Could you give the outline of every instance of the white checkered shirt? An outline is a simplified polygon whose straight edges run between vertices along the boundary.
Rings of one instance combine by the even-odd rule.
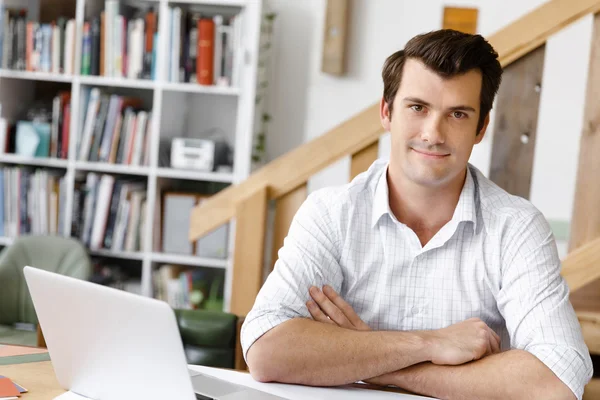
[[[509,194],[497,186],[471,164],[452,219],[423,247],[415,233],[395,218],[389,207],[386,173],[388,162],[376,161],[370,168],[347,185],[319,190],[311,194],[296,214],[273,271],[262,288],[242,328],[241,338],[244,354],[259,337],[282,322],[299,317],[311,317],[305,305],[309,298],[308,287],[330,284],[372,329],[401,331],[438,329],[475,317],[480,318],[502,338],[502,349],[524,349],[539,358],[581,399],[584,387],[592,375],[591,359],[569,298],[568,288],[560,273],[561,264],[552,232],[543,215],[528,201]]]

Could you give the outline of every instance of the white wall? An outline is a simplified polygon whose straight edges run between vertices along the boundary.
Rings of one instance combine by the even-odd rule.
[[[272,10],[278,13],[276,24],[269,96],[269,107],[273,116],[267,143],[269,157],[273,158],[286,152],[303,142],[319,136],[380,99],[382,88],[380,70],[386,57],[403,46],[414,35],[441,27],[443,6],[469,6],[479,8],[479,32],[485,36],[497,31],[515,19],[542,4],[544,0],[456,0],[452,2],[433,0],[419,2],[404,0],[351,0],[351,17],[348,44],[348,71],[345,77],[338,78],[320,72],[325,4],[325,0],[267,0]],[[569,220],[572,208],[579,141],[579,134],[581,130],[592,25],[592,17],[588,16],[552,37],[547,45],[532,183],[531,199],[549,219]],[[346,159],[314,177],[309,184],[311,189],[348,182],[349,160]],[[483,142],[474,149],[471,162],[488,174],[493,133],[491,128]],[[390,141],[383,137],[380,148],[380,156],[387,156]]]

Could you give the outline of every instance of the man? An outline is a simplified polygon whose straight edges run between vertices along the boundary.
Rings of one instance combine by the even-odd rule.
[[[468,163],[473,146],[483,139],[502,72],[495,50],[482,37],[444,29],[412,38],[403,50],[388,57],[383,69],[384,92],[380,108],[381,123],[391,134],[390,163],[378,161],[346,186],[321,190],[311,194],[296,215],[274,269],[259,294],[243,326],[242,343],[252,376],[258,380],[328,386],[363,380],[383,385],[395,385],[411,391],[440,398],[481,399],[539,398],[544,399],[581,399],[584,387],[592,375],[591,361],[559,270],[561,266],[552,233],[542,214],[531,204],[500,189]]]

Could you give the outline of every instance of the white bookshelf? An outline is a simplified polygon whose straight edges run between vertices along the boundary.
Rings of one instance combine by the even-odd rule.
[[[195,266],[217,268],[226,269],[228,264],[228,259],[221,259],[181,255],[176,254],[156,253],[151,253],[151,259],[155,262],[170,264],[175,264],[191,266]]]
[[[42,72],[20,71],[9,70],[0,68],[0,78],[10,78],[14,79],[46,81],[53,82],[72,82],[74,78],[73,76],[64,74],[59,74]]]
[[[75,170],[104,173],[120,175],[129,175],[146,176],[150,174],[150,167],[126,165],[127,164],[114,164],[102,162],[95,162],[77,161],[75,164]]]
[[[72,13],[76,20],[76,36],[74,54],[74,74],[70,75],[0,69],[0,99],[3,117],[13,121],[35,101],[34,88],[41,82],[51,82],[71,88],[71,117],[68,159],[26,158],[11,154],[0,154],[0,165],[8,167],[17,165],[64,170],[67,190],[65,201],[66,211],[63,222],[67,230],[66,235],[70,236],[74,187],[76,177],[91,172],[131,177],[146,184],[146,210],[144,228],[144,239],[139,252],[113,251],[105,249],[90,250],[90,255],[141,263],[142,295],[152,296],[152,270],[162,264],[175,264],[192,267],[218,268],[225,271],[225,310],[229,309],[232,278],[232,263],[235,223],[231,224],[229,231],[229,257],[222,259],[162,253],[158,244],[161,231],[160,219],[161,191],[181,182],[235,183],[245,180],[250,173],[254,123],[256,83],[262,4],[262,0],[130,0],[128,4],[151,4],[158,8],[158,38],[156,80],[133,80],[100,76],[83,76],[77,73],[81,68],[83,22],[93,13],[103,9],[104,0],[74,0],[74,9]],[[239,69],[240,87],[206,86],[190,83],[173,83],[166,79],[169,45],[167,32],[169,7],[175,5],[213,10],[223,9],[224,14],[242,14],[243,50]],[[81,89],[96,86],[104,93],[115,93],[123,95],[144,93],[151,101],[153,114],[150,144],[149,165],[141,166],[79,161],[76,147],[80,114],[86,110],[79,110]],[[174,169],[159,163],[159,149],[163,140],[179,136],[193,137],[211,129],[223,121],[221,129],[227,132],[227,139],[234,150],[233,170],[229,172],[207,172]],[[64,0],[26,0],[0,0],[0,4],[12,7],[28,8],[30,18],[39,20],[40,2],[59,2]],[[0,237],[0,246],[10,245],[14,238]]]
[[[234,182],[234,173],[214,172],[206,172],[168,168],[157,168],[156,173],[157,177],[162,178],[193,180],[212,182],[221,182],[230,183]]]
[[[5,164],[46,167],[66,169],[68,166],[68,160],[59,159],[53,158],[31,158],[13,154],[0,154],[0,161]]]

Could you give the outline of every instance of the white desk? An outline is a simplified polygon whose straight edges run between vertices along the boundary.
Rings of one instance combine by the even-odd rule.
[[[413,395],[349,387],[320,388],[304,386],[273,383],[264,383],[256,382],[249,374],[241,372],[200,366],[190,366],[190,369],[195,370],[214,377],[256,389],[293,400],[319,399],[326,400],[364,400],[365,398],[378,400],[381,399],[410,399],[414,400],[419,399],[430,399],[432,398]]]

